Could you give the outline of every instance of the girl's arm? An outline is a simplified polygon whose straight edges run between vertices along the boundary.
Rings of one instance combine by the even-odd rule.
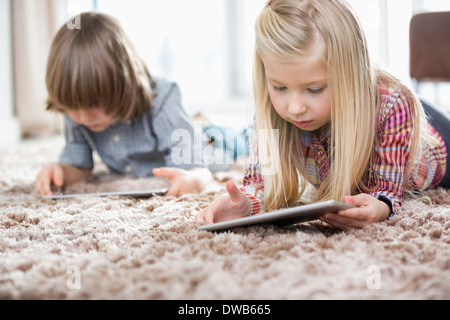
[[[256,144],[254,144],[253,153],[253,164],[251,164],[247,167],[243,181],[243,186],[239,189],[232,181],[228,181],[226,185],[228,196],[216,199],[207,208],[202,210],[197,214],[196,219],[197,223],[204,223],[208,224],[240,218],[256,214],[262,210],[263,206],[263,200],[264,192],[263,179],[258,161]]]
[[[262,199],[263,193],[262,188],[262,184],[255,183],[251,178],[254,174],[253,170],[249,169],[246,172],[253,172],[252,175],[246,174],[244,181],[244,185],[241,189],[237,187],[234,182],[230,181],[226,182],[226,189],[229,195],[215,200],[205,209],[201,210],[196,217],[196,221],[200,223],[212,224],[213,223],[235,219],[241,218],[259,213],[261,211],[263,203]]]
[[[263,178],[261,172],[259,163],[255,164],[251,164],[247,167],[243,181],[243,186],[240,190],[244,193],[250,202],[251,206],[251,210],[250,215],[254,215],[258,213],[263,210],[264,198],[264,189]]]
[[[337,212],[337,214],[326,214],[319,219],[339,229],[348,230],[354,228],[361,228],[377,222],[384,221],[388,218],[391,212],[390,206],[386,203],[368,194],[361,194],[353,196],[346,196],[344,200],[347,203],[355,205],[357,207]]]
[[[258,137],[256,133],[256,124],[253,125],[253,130],[249,132],[251,151],[251,156],[249,165],[247,166],[243,180],[243,186],[240,190],[245,193],[251,204],[251,210],[250,215],[254,215],[257,214],[263,210],[264,200],[264,181],[261,170],[261,166],[259,161],[258,142]]]
[[[246,195],[242,192],[237,187],[232,181],[227,181],[226,188],[229,195],[215,200],[205,209],[201,210],[196,216],[195,221],[201,224],[210,224],[245,217],[251,214],[251,205]]]
[[[322,220],[334,226],[342,229],[359,228],[377,222],[385,221],[389,216],[393,215],[400,209],[402,201],[402,193],[405,182],[407,165],[411,161],[410,157],[411,133],[413,129],[414,120],[409,102],[400,91],[384,91],[381,98],[382,102],[381,112],[378,118],[377,129],[377,142],[370,169],[371,174],[367,186],[369,191],[365,194],[360,194],[346,197],[345,202],[356,205],[358,207],[339,212],[335,214],[323,215]]]

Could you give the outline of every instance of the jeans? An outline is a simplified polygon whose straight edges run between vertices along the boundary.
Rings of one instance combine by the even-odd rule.
[[[428,102],[426,102],[421,99],[422,104],[431,124],[436,130],[440,134],[444,141],[447,149],[447,153],[450,153],[450,114],[447,112],[441,110],[437,107]],[[450,163],[447,158],[446,172],[443,179],[438,186],[446,189],[450,189]]]
[[[215,148],[223,149],[231,153],[234,159],[241,156],[248,155],[249,153],[248,133],[246,127],[241,130],[236,130],[231,128],[212,125],[204,128],[204,133],[210,137],[214,144]]]

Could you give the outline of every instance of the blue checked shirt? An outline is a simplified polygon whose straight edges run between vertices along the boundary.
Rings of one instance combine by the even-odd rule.
[[[138,118],[128,122],[118,121],[102,132],[92,132],[87,127],[77,124],[66,114],[64,118],[66,144],[60,156],[60,163],[91,170],[94,166],[93,151],[97,152],[104,163],[112,172],[140,177],[152,176],[152,169],[162,167],[176,167],[189,170],[193,168],[202,166],[202,161],[194,156],[194,131],[192,122],[181,104],[181,96],[179,88],[175,83],[156,78],[156,87],[153,91],[157,94],[153,101],[153,106],[149,112]]]

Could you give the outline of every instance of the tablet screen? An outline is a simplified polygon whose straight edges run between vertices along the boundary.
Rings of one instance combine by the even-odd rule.
[[[340,210],[351,208],[355,206],[346,203],[330,200],[331,201],[318,202],[310,204],[297,206],[295,207],[263,213],[248,217],[199,226],[198,230],[216,231],[259,224],[273,224],[281,226],[314,220],[318,219],[321,216],[326,213],[335,213]]]
[[[160,188],[162,189],[142,190],[131,191],[109,192],[85,193],[78,193],[66,194],[62,193],[56,194],[49,196],[45,196],[45,198],[55,200],[66,199],[86,197],[97,197],[120,196],[128,196],[132,197],[139,198],[151,197],[157,195],[164,195],[169,190],[166,188]]]

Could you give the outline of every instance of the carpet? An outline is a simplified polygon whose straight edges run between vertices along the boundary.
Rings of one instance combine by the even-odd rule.
[[[18,144],[0,148],[0,300],[40,299],[53,300],[142,300],[146,299],[159,300],[314,300],[399,299],[432,300],[450,299],[450,192],[439,189],[416,195],[408,195],[400,213],[391,219],[362,229],[343,232],[317,220],[284,227],[261,225],[217,233],[198,231],[194,216],[214,199],[225,194],[224,184],[229,178],[241,183],[243,165],[239,165],[229,171],[216,173],[214,183],[200,194],[188,194],[177,198],[157,196],[143,199],[125,197],[81,198],[53,201],[34,195],[33,183],[37,173],[45,163],[56,161],[64,143],[60,136],[26,140]],[[97,158],[96,170],[89,181],[71,186],[74,191],[107,191],[159,186],[166,182],[154,178],[140,179],[110,175]]]

